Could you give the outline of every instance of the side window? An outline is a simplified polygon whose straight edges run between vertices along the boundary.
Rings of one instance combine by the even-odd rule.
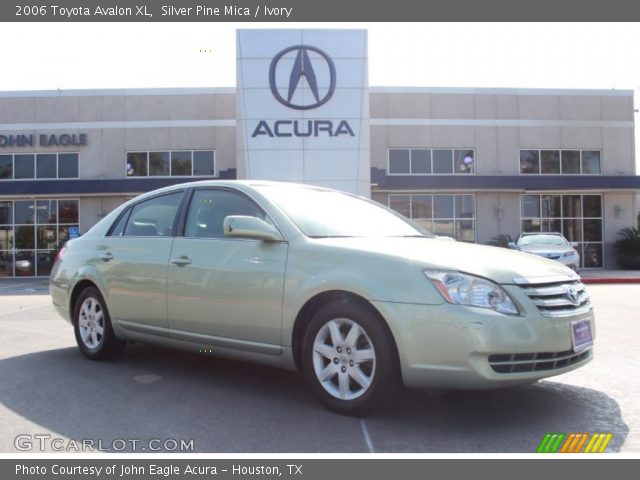
[[[225,190],[195,190],[190,205],[185,227],[185,237],[218,238],[224,237],[223,226],[224,220],[227,216],[236,215],[254,216],[269,222],[263,210],[248,198],[241,194]]]
[[[128,219],[131,212],[131,208],[128,208],[119,218],[116,224],[113,225],[109,234],[109,236],[123,236],[126,224]]]
[[[171,236],[176,212],[178,208],[183,193],[182,191],[153,198],[139,203],[133,207],[124,231],[124,236]]]

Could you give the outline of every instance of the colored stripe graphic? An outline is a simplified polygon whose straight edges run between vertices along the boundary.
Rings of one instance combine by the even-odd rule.
[[[560,451],[560,453],[571,453],[578,439],[578,434],[572,433],[567,436],[567,438]]]
[[[556,453],[566,435],[565,433],[547,433],[539,445],[537,449],[537,453]]]
[[[581,433],[582,437],[578,443],[575,448],[571,453],[579,453],[588,439],[589,435],[588,433]]]
[[[568,437],[560,452],[561,453],[579,453],[580,449],[584,443],[587,439],[589,435],[588,433],[571,433]]]
[[[550,432],[544,436],[537,449],[537,453],[603,453],[614,435],[610,433],[603,433],[599,432],[591,434],[586,432],[572,433],[568,434],[556,432]]]
[[[605,450],[612,437],[612,433],[594,433],[592,437],[584,451],[584,453],[603,453]]]

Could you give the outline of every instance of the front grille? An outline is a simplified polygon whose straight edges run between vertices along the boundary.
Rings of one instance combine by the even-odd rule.
[[[592,307],[589,296],[584,286],[577,277],[535,278],[526,278],[514,279],[514,282],[523,289],[524,293],[530,298],[532,302],[544,316],[553,317],[562,317],[580,314],[588,312]]]
[[[495,372],[503,374],[528,372],[545,371],[560,369],[580,362],[588,358],[590,348],[577,353],[572,350],[557,352],[498,354],[489,356],[489,363],[491,367]]]

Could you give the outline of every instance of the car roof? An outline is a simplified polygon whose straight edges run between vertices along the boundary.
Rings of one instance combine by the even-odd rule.
[[[240,189],[246,191],[255,187],[264,186],[296,187],[317,190],[330,191],[330,189],[323,187],[307,184],[291,182],[264,180],[231,180],[217,179],[215,180],[203,180],[180,183],[153,190],[142,194],[136,197],[136,199],[141,199],[160,194],[188,188],[201,187],[235,187]]]

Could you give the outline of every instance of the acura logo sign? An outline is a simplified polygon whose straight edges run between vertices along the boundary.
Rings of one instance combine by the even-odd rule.
[[[269,70],[269,82],[271,91],[278,102],[290,108],[300,110],[307,110],[316,108],[326,103],[332,96],[335,90],[336,82],[336,73],[335,66],[331,58],[323,51],[317,47],[306,45],[295,45],[287,48],[279,52],[272,60]],[[303,86],[303,76],[310,91],[310,95],[295,95]],[[288,79],[288,85],[277,85],[278,72],[282,69],[287,69],[279,75],[281,79],[283,75]],[[326,86],[327,75],[329,83],[328,90]],[[287,60],[293,59],[293,63]]]
[[[326,103],[334,94],[336,86],[336,70],[332,59],[323,51],[317,47],[306,45],[296,45],[285,49],[276,54],[269,67],[269,83],[271,92],[277,101],[290,108],[303,111],[316,108]],[[262,136],[274,138],[289,137],[333,137],[346,136],[355,137],[354,131],[347,120],[311,119],[293,119],[259,120],[250,137],[254,138]]]

